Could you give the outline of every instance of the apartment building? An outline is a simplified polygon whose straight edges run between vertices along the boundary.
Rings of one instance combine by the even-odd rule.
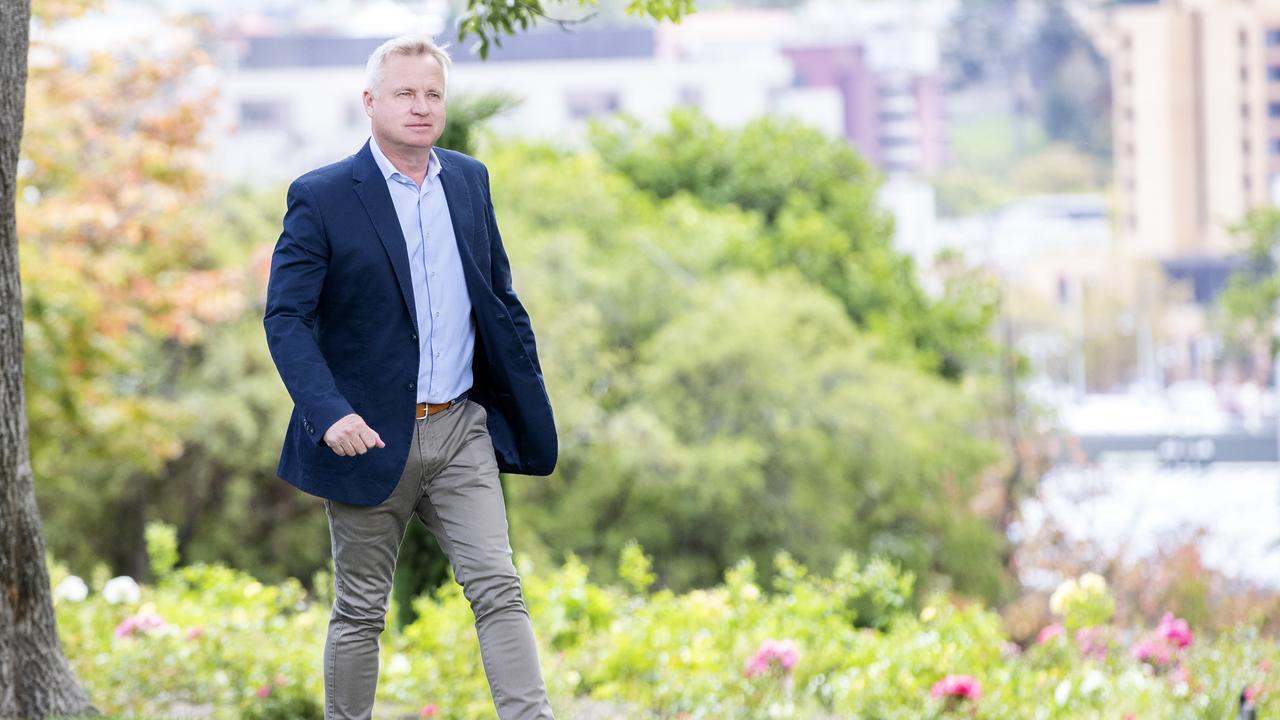
[[[1158,259],[1227,255],[1238,246],[1228,229],[1253,208],[1280,201],[1280,3],[1270,0],[1166,0],[1115,4],[1110,10],[1101,43],[1111,62],[1114,99],[1114,154],[1119,239],[1133,256]]]

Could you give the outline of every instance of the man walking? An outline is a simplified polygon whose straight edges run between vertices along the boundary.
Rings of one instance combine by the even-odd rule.
[[[325,719],[371,718],[378,672],[379,645],[399,546],[411,517],[416,515],[438,539],[473,610],[484,668],[500,719],[553,718],[541,675],[532,627],[512,560],[499,472],[545,475],[554,469],[558,444],[528,315],[512,289],[510,269],[493,211],[487,169],[474,158],[433,146],[444,130],[449,56],[427,37],[401,36],[382,44],[369,58],[363,101],[373,136],[355,155],[299,177],[289,188],[283,231],[273,253],[264,322],[270,353],[295,404],[278,467],[280,478],[325,500],[335,569],[335,597],[324,653]]]

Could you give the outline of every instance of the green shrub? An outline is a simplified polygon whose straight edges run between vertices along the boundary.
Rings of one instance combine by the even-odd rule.
[[[559,715],[574,718],[577,704],[589,702],[619,718],[944,718],[1046,718],[1140,717],[1221,719],[1233,715],[1243,688],[1257,695],[1261,718],[1280,713],[1273,696],[1280,685],[1280,647],[1250,627],[1207,639],[1173,617],[1148,631],[1103,625],[1052,626],[1028,649],[1011,644],[997,615],[981,606],[935,594],[918,613],[909,606],[913,580],[889,563],[874,559],[862,566],[846,554],[831,577],[817,576],[786,554],[776,556],[773,591],[760,588],[752,561],[742,560],[727,572],[721,584],[684,593],[647,589],[653,571],[638,545],[622,553],[618,571],[632,589],[594,584],[581,560],[571,556],[561,567],[537,572],[518,559],[549,693]],[[104,597],[98,577],[86,598],[81,582],[56,565],[51,570],[62,639],[68,655],[97,705],[109,714],[161,718],[184,706],[202,706],[212,718],[319,718],[323,693],[320,663],[330,604],[310,598],[295,580],[271,586],[226,567],[198,565],[176,569],[155,585]],[[398,632],[391,627],[383,636],[378,700],[379,716],[437,715],[443,718],[492,718],[493,706],[478,649],[471,610],[458,585],[452,582],[415,601],[416,620]],[[1093,620],[1107,607],[1106,588],[1089,579],[1085,618]],[[1142,642],[1161,652],[1137,652]]]

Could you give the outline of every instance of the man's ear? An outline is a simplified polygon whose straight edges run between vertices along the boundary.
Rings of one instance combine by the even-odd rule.
[[[372,108],[371,108],[373,96],[370,90],[366,89],[362,92],[362,103],[367,116],[372,117]]]

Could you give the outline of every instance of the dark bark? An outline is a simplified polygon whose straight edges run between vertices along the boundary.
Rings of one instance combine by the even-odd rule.
[[[29,0],[3,0],[0,4],[0,719],[44,718],[48,716],[97,714],[66,661],[57,632],[30,461],[23,384],[23,321],[15,211],[18,152],[23,129],[30,7]]]

